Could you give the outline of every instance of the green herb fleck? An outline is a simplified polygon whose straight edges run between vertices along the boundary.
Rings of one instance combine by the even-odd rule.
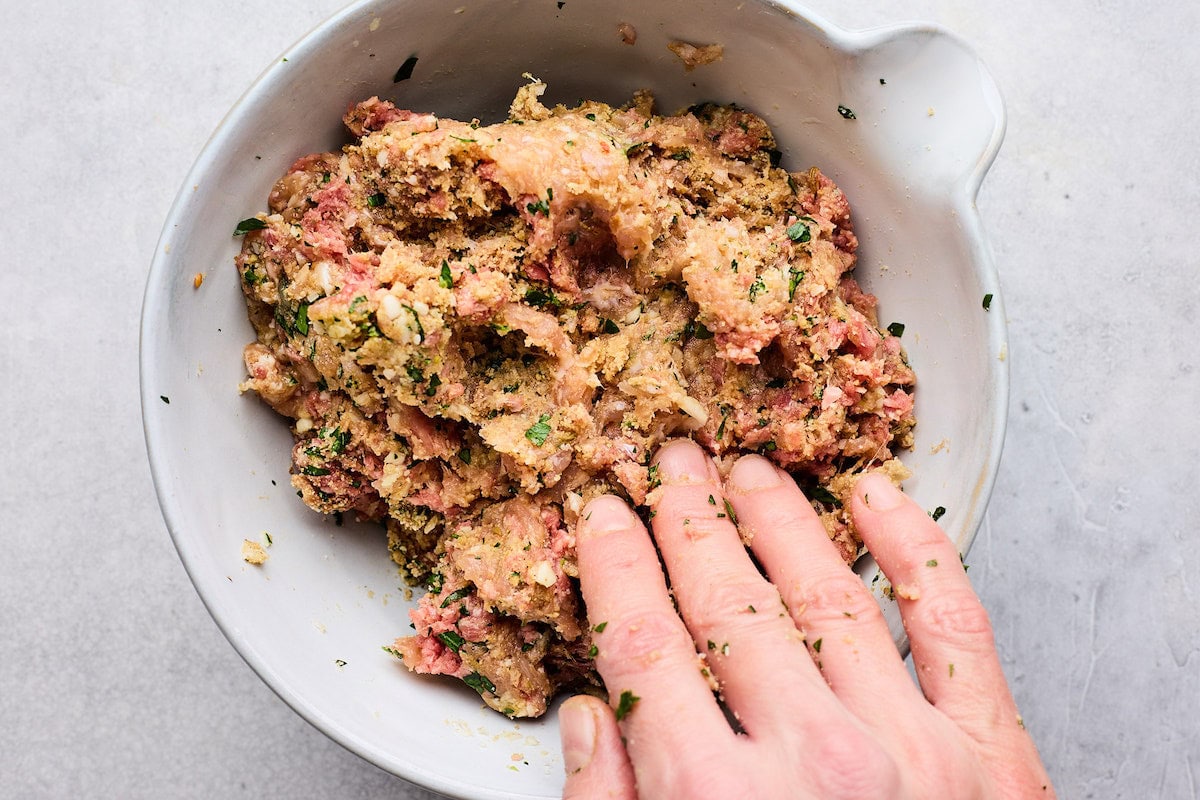
[[[887,326],[888,333],[893,336],[898,338],[902,337],[905,330],[905,324],[898,322],[893,322]]]
[[[606,629],[608,622],[604,621],[595,625],[592,630],[597,633],[602,633]]]
[[[234,230],[234,236],[244,235],[249,232],[264,229],[268,226],[265,222],[256,218],[249,218],[241,221],[237,224]]]
[[[715,506],[716,505],[716,501],[714,495],[710,494],[708,497],[708,503]]]
[[[540,308],[550,305],[558,307],[562,302],[550,291],[537,286],[530,286],[526,291],[524,298],[527,303],[536,308]]]
[[[993,299],[993,294],[989,293],[984,295],[982,302],[982,307],[985,311],[990,309],[991,304]]]
[[[615,715],[618,722],[622,720],[632,712],[640,698],[628,690],[624,690],[620,695],[618,705],[615,711]]]
[[[844,119],[851,120],[856,119],[856,115],[850,108],[839,104],[837,108],[838,112]]]
[[[307,335],[309,328],[308,311],[309,307],[309,303],[301,303],[297,311],[293,327],[295,331],[302,335]]]
[[[335,659],[335,665],[340,668],[341,667],[345,667],[348,662],[344,661],[346,660],[338,659],[336,661]]]
[[[468,465],[470,465],[472,456],[470,448],[462,448],[458,454],[458,458],[463,462]]]
[[[656,464],[648,467],[648,490],[653,490],[661,485],[661,479],[659,475],[659,466]]]
[[[165,404],[170,404],[170,398],[164,395],[160,395],[160,400]]]
[[[796,290],[806,273],[802,270],[790,269],[789,273],[788,296],[789,302],[793,301]]]
[[[453,652],[458,653],[465,642],[465,638],[453,631],[446,631],[437,635],[437,637],[446,647],[450,648]]]
[[[466,586],[454,591],[444,599],[440,605],[440,608],[446,608],[452,603],[465,598],[469,596],[471,592],[470,586]]]
[[[818,485],[805,492],[809,499],[821,503],[833,505],[840,508],[842,504],[840,500],[826,488]]]
[[[820,653],[823,641],[823,638],[819,638],[813,642],[813,649],[815,653]]]
[[[550,414],[542,414],[539,418],[537,422],[525,431],[525,437],[537,447],[544,445],[551,432],[551,428],[549,424]]]
[[[449,289],[453,287],[453,277],[448,264],[446,260],[443,260],[441,266],[439,278],[439,284],[442,288]]]
[[[487,677],[476,672],[472,672],[463,678],[463,682],[474,689],[481,694],[485,692],[496,694],[496,686]]]
[[[601,331],[606,334],[615,334],[620,332],[620,328],[613,320],[605,318],[602,322]]]
[[[811,231],[806,220],[812,221],[807,217],[803,217],[790,225],[786,230],[787,235],[793,242],[802,243],[808,243],[811,239]]]
[[[755,302],[757,296],[761,293],[766,290],[765,282],[760,274],[754,281],[749,288],[749,298],[751,302]]]
[[[594,644],[589,647],[587,654],[590,659],[595,659],[598,654],[598,646]]]
[[[930,513],[930,517],[935,521],[938,521],[946,513],[946,509],[942,506],[938,506]]]
[[[438,387],[440,386],[442,382],[439,375],[435,373],[430,379],[425,393],[427,397],[432,397],[436,395]]]
[[[931,559],[926,562],[926,567],[937,567],[939,562],[935,559]]]
[[[724,507],[727,515],[731,522],[736,525],[738,524],[738,519],[734,510],[728,499],[724,499]]]
[[[377,192],[367,197],[366,201],[368,206],[374,208],[383,205],[386,201],[386,195],[382,192]]]

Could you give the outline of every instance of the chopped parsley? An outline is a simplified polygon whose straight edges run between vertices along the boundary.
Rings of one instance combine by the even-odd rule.
[[[604,621],[595,625],[592,630],[597,633],[602,633],[606,629],[608,622]]]
[[[766,290],[766,286],[762,276],[760,274],[754,281],[749,288],[749,298],[751,302],[755,302],[757,296]]]
[[[548,305],[557,306],[561,305],[561,301],[556,297],[552,291],[536,286],[531,286],[525,291],[524,300],[532,306],[536,308],[542,308]]]
[[[708,503],[715,506],[716,505],[716,501],[714,495],[710,494],[709,496],[708,494]]]
[[[237,224],[234,230],[234,236],[244,235],[249,232],[264,229],[268,226],[265,222],[256,218],[249,218],[241,221]]]
[[[811,500],[825,504],[833,505],[840,508],[843,503],[833,494],[829,490],[822,486],[816,486],[806,492],[807,497]]]
[[[811,241],[811,231],[808,223],[815,221],[808,217],[803,217],[790,225],[786,230],[788,237],[794,242],[803,244]]]
[[[806,274],[803,270],[789,269],[788,298],[789,302],[793,301],[796,290],[799,284]]]
[[[946,508],[942,506],[937,506],[929,515],[934,521],[938,521],[946,512]]]
[[[939,562],[935,559],[931,559],[926,562],[926,567],[937,567]]]
[[[823,641],[823,638],[819,638],[813,642],[813,649],[815,653],[820,653]]]
[[[844,119],[851,120],[856,119],[856,115],[853,110],[843,105],[839,104],[837,108],[838,112]]]
[[[551,428],[549,424],[550,414],[542,414],[539,418],[537,422],[525,431],[525,437],[537,447],[544,445],[551,432]]]
[[[337,659],[336,661],[335,659],[335,665],[339,667],[344,667],[349,663],[341,659]]]
[[[640,698],[628,690],[624,690],[620,695],[618,705],[615,711],[615,715],[618,722],[622,720],[632,712]]]
[[[601,332],[608,334],[615,334],[620,332],[619,326],[611,319],[606,318],[602,320],[601,328]]]
[[[425,393],[427,397],[432,397],[436,395],[438,387],[440,386],[442,382],[439,375],[435,373],[430,379]]]
[[[982,302],[982,307],[985,311],[990,309],[991,304],[993,299],[993,293],[988,293],[984,295]]]
[[[738,524],[738,519],[734,510],[728,499],[724,499],[724,507],[727,515],[731,522],[736,525]]]
[[[452,603],[465,598],[470,595],[471,591],[470,585],[454,591],[445,598],[440,605],[440,608],[446,608]]]
[[[443,260],[441,266],[439,278],[439,284],[442,288],[449,289],[453,287],[453,277],[448,264],[447,261]]]
[[[398,83],[407,80],[411,78],[418,59],[414,54],[405,60],[394,75],[393,82]]]
[[[310,476],[325,476],[330,474],[329,470],[324,468],[311,465],[302,466],[301,472],[305,475]]]
[[[446,631],[437,635],[437,637],[446,647],[450,648],[453,652],[458,653],[465,643],[465,639],[460,635],[453,631]]]
[[[468,448],[464,448],[459,451],[458,457],[461,461],[470,466],[472,457],[471,450]]]
[[[485,691],[494,694],[496,693],[496,685],[486,677],[477,672],[473,672],[462,678],[463,682],[474,689],[481,694]]]
[[[901,338],[905,330],[905,324],[898,322],[893,322],[886,327],[889,334],[897,338]]]
[[[374,208],[383,205],[386,201],[386,195],[382,192],[377,192],[367,197],[366,201],[368,206]]]
[[[648,467],[648,489],[651,490],[661,486],[661,479],[659,475],[659,466],[656,464]]]
[[[160,395],[160,400],[165,404],[170,404],[170,398],[164,395]]]
[[[595,659],[598,654],[598,645],[592,644],[589,648],[587,654],[589,658]]]
[[[293,327],[295,331],[303,335],[307,335],[309,328],[308,311],[309,307],[309,303],[301,303],[298,308]]]

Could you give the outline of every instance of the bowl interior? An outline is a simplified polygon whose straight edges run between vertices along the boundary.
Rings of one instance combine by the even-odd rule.
[[[702,100],[737,103],[767,118],[792,170],[818,165],[847,191],[862,244],[859,279],[880,298],[880,322],[904,322],[904,342],[918,376],[916,447],[905,459],[916,474],[906,487],[924,506],[948,509],[942,522],[965,550],[980,521],[999,455],[1007,393],[1001,304],[972,200],[1004,129],[999,95],[976,58],[954,38],[934,29],[913,26],[850,35],[785,5],[685,0],[548,3],[428,0],[356,3],[310,35],[269,68],[224,122],[200,157],[168,219],[147,287],[142,334],[143,410],[153,472],[166,519],[189,574],[218,623],[242,655],[289,704],[336,740],[388,770],[450,795],[475,798],[559,797],[562,771],[553,712],[541,721],[511,722],[488,710],[470,690],[453,682],[412,676],[379,648],[409,630],[406,593],[390,563],[379,526],[337,525],[305,509],[288,483],[290,436],[283,422],[254,396],[239,396],[242,347],[252,338],[232,261],[240,243],[230,235],[236,222],[263,209],[270,187],[297,156],[338,147],[347,140],[339,119],[350,103],[376,94],[405,107],[487,122],[500,120],[525,72],[547,81],[551,103],[590,98],[620,104],[641,88],[652,88],[666,112]],[[665,47],[671,39],[724,44],[724,60],[688,73]],[[268,532],[273,542],[266,565],[250,568],[239,556],[242,539],[262,541]],[[394,84],[393,75],[409,56],[418,57],[411,79]],[[616,28],[625,21],[637,28],[636,45],[623,45]],[[886,609],[898,641],[903,637],[893,606]],[[997,295],[989,313],[980,307],[987,293]],[[191,284],[197,271],[207,276],[199,290]],[[837,106],[852,109],[857,119],[844,119]]]

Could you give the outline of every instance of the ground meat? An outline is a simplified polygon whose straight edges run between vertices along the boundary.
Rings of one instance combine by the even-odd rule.
[[[845,195],[819,170],[790,174],[779,167],[773,135],[761,118],[739,108],[708,105],[660,117],[644,92],[622,109],[588,101],[570,109],[541,105],[542,83],[521,88],[505,122],[484,126],[401,109],[374,97],[350,110],[344,122],[357,140],[340,151],[303,157],[279,180],[236,261],[257,339],[244,350],[249,379],[243,385],[294,422],[293,483],[306,504],[323,513],[346,513],[386,523],[388,549],[408,580],[430,589],[410,614],[415,632],[390,648],[412,671],[456,676],[475,688],[490,706],[510,716],[538,716],[560,688],[600,687],[588,654],[591,643],[575,577],[574,530],[584,502],[614,491],[643,508],[655,486],[649,457],[670,436],[691,436],[711,452],[724,472],[742,452],[760,452],[798,476],[848,561],[861,547],[842,506],[857,475],[874,468],[902,478],[894,448],[911,446],[913,375],[897,338],[878,328],[874,300],[851,276],[857,244]]]

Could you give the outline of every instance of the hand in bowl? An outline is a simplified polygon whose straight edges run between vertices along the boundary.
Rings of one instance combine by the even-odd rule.
[[[664,488],[652,525],[678,608],[671,601],[653,544],[637,517],[616,497],[599,497],[586,508],[578,532],[579,575],[598,647],[597,666],[610,692],[611,707],[590,696],[569,699],[559,712],[568,775],[564,798],[689,798],[1041,798],[1055,795],[1032,741],[1025,731],[1002,672],[986,613],[971,588],[954,546],[928,515],[881,476],[865,476],[855,489],[850,511],[865,543],[893,585],[910,639],[920,690],[912,683],[872,594],[840,558],[814,511],[788,475],[757,455],[740,459],[723,488],[714,464],[690,441],[665,445],[656,458]],[[715,685],[735,722],[733,727],[711,693]],[[745,539],[770,580],[763,578],[742,545]]]

